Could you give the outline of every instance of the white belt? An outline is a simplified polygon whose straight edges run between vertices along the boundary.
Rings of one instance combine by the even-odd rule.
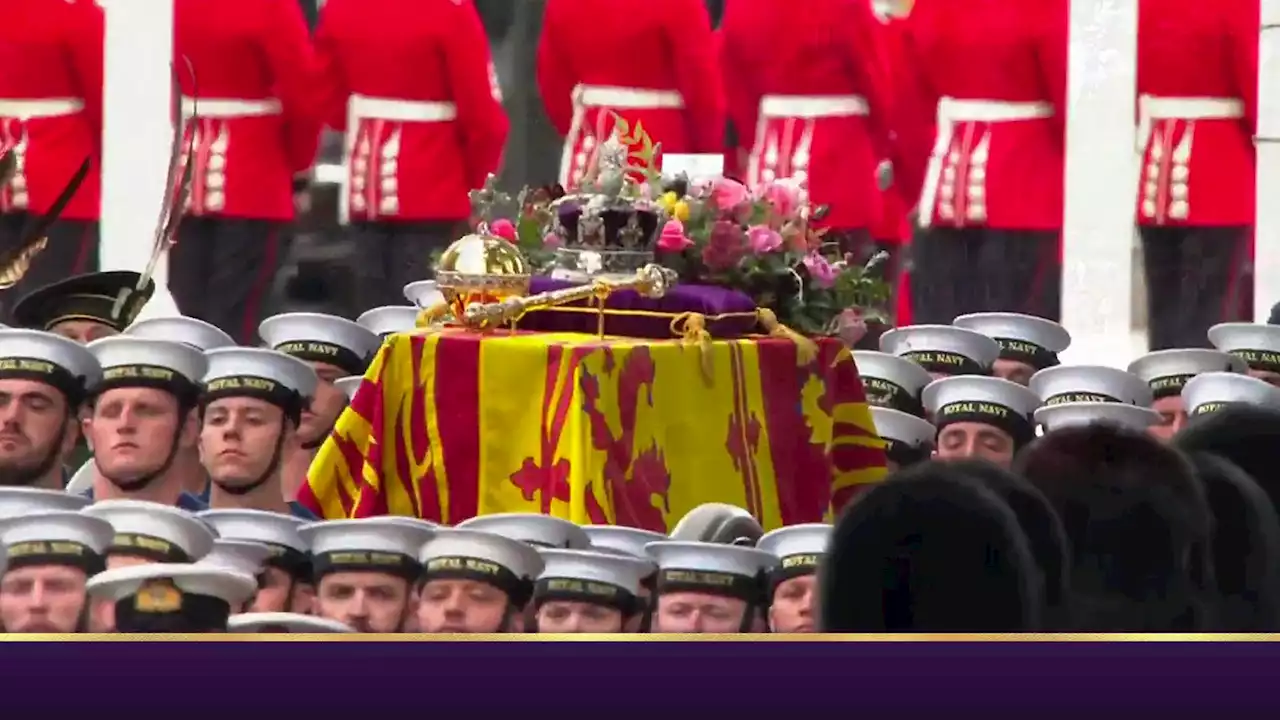
[[[1022,102],[961,99],[942,97],[937,105],[936,136],[917,209],[921,227],[927,227],[931,224],[939,184],[945,159],[950,149],[956,123],[970,122],[1000,123],[1049,118],[1055,114],[1053,105],[1045,102]]]
[[[83,100],[76,98],[48,98],[46,99],[0,99],[0,117],[22,120],[26,120],[59,117],[72,115],[85,109]]]
[[[586,85],[579,85],[574,88],[572,96],[573,114],[570,128],[563,145],[560,175],[560,184],[568,189],[570,182],[570,169],[574,159],[574,152],[586,120],[586,109],[591,108],[626,109],[666,109],[679,110],[684,108],[683,97],[677,91]]]
[[[453,102],[433,101],[420,101],[352,95],[348,103],[348,119],[357,121],[365,119],[381,120],[397,122],[449,122],[457,119],[457,107]]]
[[[183,117],[188,119],[194,117],[216,119],[230,119],[279,115],[282,111],[280,102],[275,99],[259,99],[195,98],[183,96],[181,105]]]
[[[868,116],[869,106],[865,98],[856,95],[846,96],[804,96],[766,95],[760,101],[760,116],[767,118],[798,118],[809,119],[856,116]]]
[[[1186,120],[1239,119],[1244,117],[1244,105],[1242,101],[1233,98],[1191,97],[1159,97],[1148,95],[1141,95],[1138,99],[1138,111],[1137,148],[1139,153],[1144,153],[1152,132],[1153,121],[1175,119]]]

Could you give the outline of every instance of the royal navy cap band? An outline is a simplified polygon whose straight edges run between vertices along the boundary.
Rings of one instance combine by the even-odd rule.
[[[1000,345],[1000,355],[1001,359],[1023,363],[1037,369],[1042,369],[1058,365],[1060,361],[1057,354],[1033,343],[1014,339],[996,337],[995,339]]]
[[[33,357],[0,357],[0,379],[19,379],[40,382],[57,390],[65,396],[70,404],[78,405],[87,392],[85,378],[75,376],[67,369],[51,361]]]
[[[363,375],[368,365],[368,358],[360,356],[348,349],[332,343],[315,340],[285,342],[272,348],[277,351],[305,361],[330,364],[354,375]]]
[[[217,400],[228,397],[249,397],[259,399],[282,408],[290,418],[299,417],[305,404],[304,400],[296,390],[271,378],[247,375],[238,375],[218,378],[206,381],[201,392],[202,402],[206,405]]]
[[[185,563],[192,562],[193,558],[184,550],[175,544],[163,539],[152,536],[135,533],[117,533],[107,551],[108,555],[124,555],[148,559],[155,562],[168,563]]]
[[[527,601],[532,590],[529,578],[520,578],[509,569],[496,562],[484,558],[460,556],[444,556],[429,558],[423,567],[423,582],[454,579],[463,580],[471,580],[491,585],[503,591],[515,606],[523,606]]]
[[[338,572],[374,572],[387,574],[402,578],[411,582],[417,580],[421,573],[421,567],[416,558],[398,553],[350,550],[315,553],[312,558],[313,575],[316,580],[328,574]]]
[[[912,351],[901,354],[901,357],[911,360],[930,372],[941,373],[949,375],[990,375],[991,367],[984,366],[972,359],[958,353],[941,351]]]
[[[1121,402],[1123,401],[1112,396],[1100,393],[1082,392],[1066,392],[1047,398],[1044,402],[1044,406],[1050,406],[1072,402]]]
[[[1034,423],[1026,416],[1007,406],[987,401],[963,400],[943,405],[933,413],[934,424],[940,430],[952,424],[966,422],[984,424],[1004,431],[1018,444],[1030,442],[1035,436]]]

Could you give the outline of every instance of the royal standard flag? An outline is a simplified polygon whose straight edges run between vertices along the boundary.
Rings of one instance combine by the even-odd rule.
[[[697,344],[559,333],[476,333],[450,330],[432,334],[402,333],[387,340],[353,400],[313,462],[299,500],[324,518],[408,515],[451,524],[479,515],[506,512],[540,512],[582,523],[612,523],[666,532],[690,509],[707,502],[727,502],[750,510],[768,528],[820,520],[886,473],[884,443],[876,434],[853,359],[835,340],[820,340],[818,357],[804,364],[791,340],[768,337]]]

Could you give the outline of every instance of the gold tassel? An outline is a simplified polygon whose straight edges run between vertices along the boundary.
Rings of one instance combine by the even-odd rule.
[[[706,319],[703,314],[692,312],[685,312],[674,318],[669,325],[672,334],[680,336],[682,345],[698,345],[700,352],[700,362],[703,375],[705,380],[709,383],[713,380],[712,351],[712,337],[706,329]]]
[[[797,366],[804,367],[816,361],[819,351],[817,344],[811,339],[798,333],[781,323],[773,312],[766,308],[759,308],[756,313],[759,322],[770,336],[777,338],[783,338],[791,340],[797,346]]]
[[[0,265],[0,289],[9,289],[16,285],[28,272],[34,259],[48,244],[47,236],[41,236],[22,248],[2,265]]]

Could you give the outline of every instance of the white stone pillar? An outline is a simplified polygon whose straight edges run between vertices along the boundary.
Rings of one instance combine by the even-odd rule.
[[[157,220],[165,197],[172,131],[171,106],[174,0],[98,0],[105,15],[100,264],[103,270],[145,270],[150,257]],[[154,296],[141,313],[141,317],[173,316],[179,313],[166,285],[167,258],[160,261],[154,276],[157,286]]]
[[[1280,0],[1259,0],[1262,27],[1259,38],[1259,65],[1256,188],[1257,207],[1255,232],[1254,319],[1265,323],[1272,305],[1280,301],[1280,205],[1277,201],[1280,196]]]
[[[1138,166],[1135,119],[1137,23],[1136,0],[1070,0],[1068,106],[1066,137],[1065,202],[1063,233],[1064,251],[1062,298],[1063,323],[1074,339],[1063,361],[1124,367],[1146,347],[1136,347],[1133,331],[1133,239],[1135,231],[1134,201]]]

